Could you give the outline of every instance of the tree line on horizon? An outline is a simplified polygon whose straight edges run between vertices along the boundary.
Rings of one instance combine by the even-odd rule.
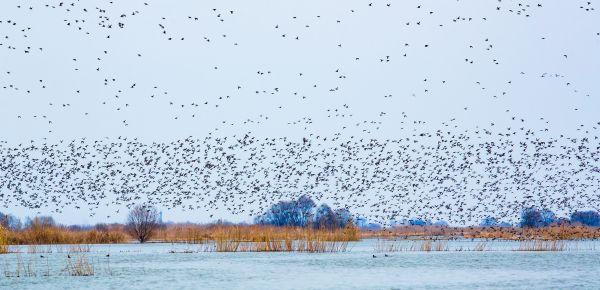
[[[332,209],[329,205],[324,203],[318,206],[309,196],[303,195],[298,198],[286,201],[281,201],[273,205],[262,214],[254,218],[254,224],[260,225],[296,227],[307,227],[331,230],[354,225],[360,228],[375,229],[381,228],[381,225],[370,223],[365,219],[360,217],[356,218],[347,208]],[[568,217],[558,217],[552,210],[530,207],[522,210],[519,222],[515,225],[500,220],[491,216],[486,217],[479,223],[479,227],[503,227],[540,228],[555,225],[580,225],[594,227],[600,227],[600,214],[596,210],[575,211]],[[159,217],[159,212],[154,206],[144,205],[137,205],[130,210],[125,226],[130,232],[144,232],[146,227],[139,228],[141,223],[151,227],[157,227],[163,224]],[[52,216],[44,215],[26,218],[24,222],[14,215],[0,212],[0,227],[15,231],[24,230],[37,227],[46,227],[59,226]],[[449,226],[445,221],[432,222],[418,218],[408,220],[397,225],[422,226]],[[70,230],[103,229],[109,226],[101,223],[94,226],[73,225],[64,227]],[[225,221],[218,221],[222,224],[230,224]]]

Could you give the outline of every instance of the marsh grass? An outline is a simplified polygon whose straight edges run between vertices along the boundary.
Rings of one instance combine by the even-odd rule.
[[[600,239],[600,228],[596,228],[580,226],[556,226],[534,229],[491,227],[484,228],[478,227],[406,226],[401,226],[383,230],[371,231],[362,231],[353,226],[342,229],[324,230],[309,228],[287,227],[279,227],[260,225],[225,225],[221,224],[205,225],[185,225],[177,224],[160,228],[150,242],[159,242],[198,244],[212,244],[217,243],[219,250],[235,250],[240,247],[239,243],[249,242],[256,243],[255,250],[268,251],[290,251],[300,248],[305,248],[310,251],[315,248],[323,248],[323,245],[314,245],[315,241],[319,243],[359,241],[366,238],[389,239],[455,239],[510,240],[514,241],[529,240],[571,240]],[[10,253],[10,245],[54,245],[77,244],[107,244],[132,242],[133,238],[121,227],[113,227],[103,230],[72,230],[62,226],[37,226],[20,231],[13,231],[0,228],[0,254]],[[32,247],[31,252],[42,252],[51,250]],[[296,245],[295,241],[304,241],[306,245]],[[324,247],[337,247],[339,243],[335,243]],[[61,252],[66,250],[57,248],[51,251]]]
[[[30,257],[29,259],[25,260],[21,254],[17,252],[15,268],[14,272],[6,262],[3,265],[3,273],[5,277],[33,277],[37,276],[37,267],[34,259]]]
[[[215,235],[213,240],[204,247],[204,251],[228,252],[301,252],[314,253],[337,252],[342,252],[347,250],[348,244],[353,238],[329,232],[313,231],[308,230],[297,232],[295,231],[284,234],[271,232],[264,232],[259,235],[251,235],[247,236],[236,229],[232,231],[225,229]]]
[[[593,244],[583,242],[564,240],[524,240],[520,241],[498,240],[462,241],[450,248],[451,240],[434,240],[428,239],[412,240],[408,239],[398,240],[379,239],[375,242],[374,249],[375,252],[419,252],[452,251],[458,252],[467,251],[476,251],[481,252],[486,251],[520,251],[524,252],[557,251],[595,251],[597,247]]]
[[[326,253],[345,252],[348,248],[348,242],[315,240],[307,239],[303,239],[299,240],[274,241],[254,242],[243,242],[231,240],[220,240],[211,242],[204,244],[200,247],[199,252],[294,252],[317,253]]]
[[[178,242],[196,244],[201,244],[199,251],[208,252],[304,252],[317,253],[346,251],[349,242],[360,240],[360,232],[354,227],[332,230],[319,230],[310,228],[290,227],[279,227],[252,225],[227,225],[191,226],[178,226],[164,229],[160,231],[157,237],[160,240],[173,243]]]
[[[520,242],[519,246],[515,251],[565,251],[567,248],[566,242],[561,240],[530,240],[528,241],[524,241]]]
[[[36,227],[20,231],[5,231],[0,234],[0,242],[4,241],[5,244],[14,245],[38,245],[61,244],[96,244],[121,243],[129,241],[130,237],[123,231],[117,230],[104,231],[92,230],[74,231],[61,227],[49,226],[47,227]]]
[[[71,276],[93,276],[95,273],[94,269],[94,265],[90,261],[86,254],[83,253],[67,258],[67,264],[66,269],[67,273]]]
[[[260,225],[187,225],[179,226],[170,226],[160,230],[153,240],[174,243],[196,243],[200,244],[224,239],[245,242],[263,242],[271,240],[290,240],[302,239],[308,236],[315,236],[321,239],[331,241],[356,241],[360,240],[360,232],[357,228],[353,226],[342,229],[328,230],[321,230],[309,228],[291,227],[280,227]]]
[[[486,251],[488,244],[488,242],[486,241],[483,241],[476,243],[473,249],[473,251]]]
[[[361,234],[362,238],[380,238],[389,239],[400,238],[404,239],[413,238],[436,238],[440,237],[449,238],[456,238],[502,240],[577,240],[600,239],[600,228],[596,227],[592,227],[569,225],[555,225],[550,227],[538,228],[491,227],[454,227],[432,226],[399,226],[383,230],[369,231],[363,231]]]
[[[41,276],[45,277],[56,276],[95,276],[99,271],[112,277],[113,273],[110,263],[110,255],[103,259],[90,257],[87,252],[73,252],[73,254],[64,255],[65,260],[57,259],[50,259],[48,255],[41,256],[35,255],[16,253],[15,259],[10,262],[6,260],[2,260],[2,274],[7,278],[13,278],[34,277]]]
[[[85,244],[78,244],[76,245],[70,245],[69,248],[68,252],[69,254],[78,253],[90,253],[92,248],[91,245]]]
[[[9,253],[9,246],[8,241],[6,237],[6,230],[4,227],[0,226],[0,254],[5,254]]]
[[[375,252],[431,252],[450,251],[448,240],[433,240],[429,239],[415,240],[407,240],[395,241],[380,239],[376,241],[374,248]]]

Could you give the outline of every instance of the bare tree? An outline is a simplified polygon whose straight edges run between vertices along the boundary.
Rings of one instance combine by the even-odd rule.
[[[154,232],[159,226],[159,214],[156,208],[152,206],[136,205],[129,213],[127,223],[127,230],[141,243],[148,241],[152,236]]]

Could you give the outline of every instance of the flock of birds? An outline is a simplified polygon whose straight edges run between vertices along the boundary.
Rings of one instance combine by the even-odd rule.
[[[511,220],[526,206],[540,206],[560,212],[600,206],[600,121],[584,118],[561,133],[546,118],[529,116],[502,100],[522,97],[517,88],[541,83],[574,102],[564,111],[574,115],[597,111],[594,89],[563,72],[517,70],[505,73],[511,56],[499,52],[507,42],[477,34],[470,42],[453,41],[462,46],[453,57],[450,75],[441,75],[435,66],[420,65],[445,49],[439,35],[456,32],[457,27],[483,27],[491,22],[531,21],[554,3],[502,0],[466,4],[479,7],[448,19],[443,9],[469,1],[434,5],[428,1],[350,1],[337,5],[312,2],[311,15],[298,15],[288,7],[269,7],[269,3],[238,3],[240,9],[220,3],[184,4],[201,8],[174,12],[164,10],[167,1],[133,1],[119,4],[112,1],[8,1],[0,4],[0,38],[0,108],[3,124],[0,130],[14,133],[0,137],[0,205],[5,208],[17,206],[59,212],[87,208],[93,217],[100,207],[117,208],[147,202],[168,210],[221,212],[254,217],[276,202],[304,194],[382,223],[418,217],[466,225],[489,215]],[[504,105],[496,120],[479,122],[473,127],[453,116],[437,123],[394,102],[432,102],[450,92],[476,95],[496,110]],[[398,35],[383,35],[382,43],[367,44],[374,39],[356,39],[347,33],[368,37],[381,32],[360,32],[360,24],[368,20],[383,26],[396,17]],[[582,19],[598,17],[593,1],[573,1],[565,5],[577,10]],[[460,103],[457,114],[467,119],[482,113],[481,104]],[[184,138],[138,138],[140,131],[169,135],[171,130],[192,135]],[[564,64],[580,56],[565,48],[551,56],[553,62]],[[41,15],[55,27],[65,28],[49,41],[42,23],[35,21]],[[587,43],[600,44],[600,20],[595,32],[584,35]],[[280,10],[285,11],[274,23],[255,19]],[[107,123],[97,136],[82,124]],[[186,55],[173,69],[168,62],[170,54]],[[534,40],[542,47],[552,38],[549,32]],[[20,144],[14,134],[22,134],[32,138]],[[253,29],[244,29],[247,20],[257,21]],[[306,55],[315,55],[315,61],[304,65]],[[394,74],[406,77],[399,86]],[[371,75],[379,75],[387,82],[377,82]],[[422,35],[436,34],[435,42]],[[197,74],[205,85],[195,85]],[[324,38],[321,34],[346,37]],[[290,48],[298,54],[286,54]],[[491,76],[477,75],[489,71]]]
[[[162,143],[146,143],[125,137],[101,140],[80,139],[52,144],[34,142],[14,146],[0,145],[0,187],[8,189],[1,196],[5,208],[17,204],[33,209],[52,206],[57,212],[73,208],[88,207],[92,212],[100,206],[115,207],[145,202],[169,209],[197,210],[210,212],[225,209],[233,214],[256,216],[277,201],[295,198],[300,193],[308,193],[317,200],[326,201],[337,207],[345,207],[379,222],[396,221],[416,216],[465,224],[490,216],[510,219],[527,206],[540,206],[558,211],[599,206],[600,156],[599,123],[590,128],[582,127],[578,137],[549,137],[544,130],[522,127],[496,129],[492,127],[461,131],[450,129],[416,132],[404,138],[379,140],[346,136],[339,133],[329,137],[309,136],[296,140],[285,138],[258,138],[249,134],[227,137],[208,136],[203,138],[190,138]]]

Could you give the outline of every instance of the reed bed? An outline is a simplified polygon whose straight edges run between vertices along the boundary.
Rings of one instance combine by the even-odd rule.
[[[307,239],[303,239],[301,240],[269,241],[261,242],[243,242],[231,240],[222,240],[212,241],[201,246],[198,252],[294,252],[317,253],[328,253],[345,252],[348,248],[348,242],[315,240]]]
[[[454,227],[432,226],[400,226],[382,230],[374,231],[363,231],[361,234],[362,238],[373,238],[390,239],[401,238],[406,239],[410,238],[415,239],[429,239],[433,237],[442,237],[450,239],[457,238],[503,240],[577,240],[600,239],[600,228],[592,227],[568,225],[560,225],[541,228],[523,228],[501,227]]]
[[[42,228],[35,228],[19,231],[5,231],[0,234],[0,242],[10,245],[37,245],[60,244],[96,244],[119,243],[130,241],[131,239],[125,232],[118,230],[102,231],[94,230],[74,231],[59,227],[44,227]]]
[[[352,227],[335,230],[318,230],[307,228],[281,227],[249,226],[218,226],[204,229],[202,243],[206,244],[202,251],[229,252],[308,252],[313,253],[336,252],[341,252],[346,251],[349,242],[359,240],[359,235],[357,229]]]
[[[161,241],[175,243],[204,244],[200,251],[223,252],[338,252],[347,250],[348,242],[360,240],[360,231],[355,227],[332,230],[321,230],[309,228],[291,227],[279,227],[259,225],[209,225],[205,226],[191,225],[171,226],[160,230],[153,241]]]
[[[529,240],[515,241],[499,240],[493,241],[489,240],[473,241],[462,241],[454,240],[457,244],[450,247],[451,240],[400,240],[378,239],[374,246],[374,251],[379,253],[402,252],[419,252],[452,251],[458,252],[469,251],[476,251],[481,252],[486,251],[511,251],[534,252],[549,251],[553,252],[560,251],[597,251],[594,244],[589,245],[584,242],[564,240]],[[502,245],[505,243],[510,243],[507,245]]]
[[[516,251],[565,251],[567,248],[565,241],[555,240],[532,240],[530,241],[522,241]]]
[[[293,227],[280,227],[261,225],[226,225],[222,224],[204,225],[184,225],[179,224],[161,227],[149,241],[160,242],[198,244],[206,244],[205,250],[224,252],[252,251],[259,252],[336,252],[343,251],[348,247],[348,243],[366,238],[376,238],[382,240],[390,240],[401,239],[420,240],[425,242],[414,243],[413,250],[434,251],[439,247],[444,248],[442,240],[467,239],[523,241],[550,241],[600,239],[600,229],[581,226],[553,226],[545,228],[533,229],[490,227],[469,227],[463,228],[432,226],[403,226],[377,231],[362,231],[353,226],[333,230]],[[11,231],[0,227],[0,255],[15,251],[14,246],[27,245],[27,253],[42,253],[75,251],[77,250],[62,245],[75,245],[121,243],[131,242],[135,240],[121,227],[113,227],[100,230],[73,230],[60,226],[40,226],[18,231]],[[384,248],[388,247],[390,252],[410,250],[411,246],[401,245],[380,245]],[[487,251],[488,244],[483,242],[466,250]],[[437,242],[426,242],[431,239]],[[84,253],[86,249],[78,249]]]
[[[200,244],[205,243],[211,239],[209,230],[210,226],[186,225],[172,225],[158,230],[157,233],[153,239],[155,241],[162,241],[172,243],[177,243]]]
[[[9,249],[9,245],[8,240],[6,236],[6,232],[7,232],[4,227],[0,226],[0,254],[6,254],[10,252]]]
[[[221,252],[336,252],[345,251],[348,246],[348,242],[360,240],[360,231],[355,227],[348,227],[343,229],[325,230],[295,227],[278,227],[258,225],[209,225],[205,226],[193,225],[176,225],[159,229],[151,241],[156,242],[186,243],[193,244],[206,244],[205,250]],[[27,245],[27,253],[42,253],[65,252],[65,247],[55,249],[52,245],[72,244],[66,249],[68,253],[90,252],[88,244],[98,244],[130,242],[134,240],[123,229],[105,230],[107,231],[89,230],[73,231],[62,227],[49,226],[45,227],[36,227],[21,231],[0,231],[0,245],[6,245],[4,253],[8,253],[8,245]]]
[[[360,231],[355,227],[349,227],[342,229],[329,230],[295,227],[281,227],[258,225],[209,225],[205,226],[195,225],[186,225],[182,226],[170,226],[160,230],[152,240],[175,243],[184,243],[199,244],[206,243],[210,241],[229,240],[243,242],[251,242],[262,243],[272,241],[299,240],[308,238],[329,241],[356,241],[360,240]]]
[[[400,241],[378,240],[375,245],[375,251],[378,252],[432,252],[449,251],[449,245],[447,240],[410,240]]]

